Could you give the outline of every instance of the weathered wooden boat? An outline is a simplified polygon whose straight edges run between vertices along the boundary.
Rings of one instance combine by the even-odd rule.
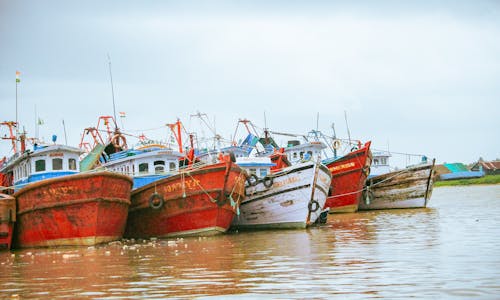
[[[14,242],[14,246],[20,247],[64,246],[77,245],[92,245],[121,239],[125,228],[128,211],[132,181],[128,176],[107,172],[99,172],[79,173],[78,161],[81,149],[56,144],[47,146],[35,146],[33,150],[25,151],[24,146],[0,170],[6,177],[11,179],[10,185],[15,192],[13,195],[17,202],[17,212]]]
[[[131,203],[124,237],[132,238],[169,237],[175,236],[204,235],[213,235],[227,232],[240,202],[244,195],[244,184],[246,177],[245,172],[231,160],[229,155],[225,156],[219,156],[218,162],[211,164],[195,163],[194,151],[190,151],[187,155],[164,146],[159,147],[137,148],[117,152],[108,156],[107,160],[101,162],[100,167],[113,171],[126,173],[132,176],[134,180],[134,188],[131,195]]]
[[[1,193],[0,194],[0,250],[7,250],[11,249],[14,225],[16,220],[16,202],[14,197]]]
[[[421,164],[390,172],[372,177],[367,180],[365,189],[363,193],[363,198],[359,204],[359,210],[389,209],[410,208],[422,208],[426,207],[431,196],[434,182],[434,167],[435,159],[430,163],[425,162]]]
[[[234,218],[232,226],[237,229],[259,229],[282,228],[304,228],[316,222],[323,210],[331,178],[331,174],[325,166],[319,163],[310,161],[279,169],[271,172],[272,168],[276,166],[269,157],[258,157],[256,158],[237,158],[238,165],[248,171],[249,175],[245,189],[246,198],[240,203],[240,214]],[[284,154],[278,153],[277,158]]]
[[[363,145],[359,144],[359,146],[343,156],[336,158],[326,159],[322,161],[332,173],[332,177],[329,194],[326,200],[325,207],[330,208],[330,213],[345,213],[357,211],[359,203],[362,197],[362,193],[368,174],[369,176],[371,161],[372,161],[370,148],[371,142],[368,142]]]

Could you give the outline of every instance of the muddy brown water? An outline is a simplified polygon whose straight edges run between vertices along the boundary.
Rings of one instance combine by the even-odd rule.
[[[330,215],[327,224],[305,230],[289,230],[234,232],[214,237],[155,240],[121,241],[95,247],[28,249],[0,252],[0,298],[14,299],[33,298],[53,299],[58,298],[128,299],[141,298],[224,298],[311,299],[424,298],[500,299],[500,185],[435,188],[427,209],[390,210]]]

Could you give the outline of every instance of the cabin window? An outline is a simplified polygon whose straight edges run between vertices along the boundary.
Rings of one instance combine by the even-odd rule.
[[[300,157],[302,160],[304,153],[304,152],[300,152]]]
[[[267,169],[260,169],[260,177],[265,177],[267,174]]]
[[[142,163],[140,164],[139,165],[139,173],[147,173],[149,172],[148,167],[148,163]]]
[[[76,170],[76,159],[72,158],[71,158],[69,159],[68,160],[68,164],[69,170]]]
[[[293,158],[294,160],[297,159],[297,154],[295,151],[293,154]]]
[[[379,163],[378,159],[374,159],[373,161],[374,165],[378,165]]]
[[[52,160],[52,170],[62,170],[63,168],[63,160],[60,158],[55,158],[53,159]]]
[[[381,158],[381,163],[382,165],[386,165],[387,163],[387,161],[385,157],[383,158]]]
[[[176,164],[174,162],[170,162],[169,165],[169,170],[171,171],[175,171],[176,169]]]
[[[256,169],[252,168],[249,169],[250,174],[256,174]]]
[[[160,174],[165,172],[165,162],[163,161],[156,161],[154,162],[155,174]]]
[[[37,160],[35,163],[35,170],[36,172],[40,172],[45,171],[46,167],[45,164],[45,160],[41,159],[42,160]]]

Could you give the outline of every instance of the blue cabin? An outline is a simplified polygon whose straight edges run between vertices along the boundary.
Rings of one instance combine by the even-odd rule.
[[[7,161],[0,171],[2,173],[12,176],[12,180],[16,191],[27,184],[38,181],[51,178],[79,173],[79,156],[83,153],[80,149],[73,147],[61,145],[55,145],[39,146],[35,145],[33,150],[27,150],[22,153],[17,153]]]
[[[179,172],[180,159],[184,157],[182,153],[173,150],[164,146],[159,145],[154,147],[149,146],[126,150],[111,154],[107,160],[100,165],[107,170],[127,175],[133,177],[133,189],[138,188],[160,179],[168,177]]]

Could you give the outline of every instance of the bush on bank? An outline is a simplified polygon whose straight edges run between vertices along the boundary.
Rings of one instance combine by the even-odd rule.
[[[500,175],[486,175],[483,177],[479,178],[461,179],[453,180],[439,181],[435,182],[434,186],[436,187],[445,186],[454,186],[467,185],[488,184],[500,184]]]

